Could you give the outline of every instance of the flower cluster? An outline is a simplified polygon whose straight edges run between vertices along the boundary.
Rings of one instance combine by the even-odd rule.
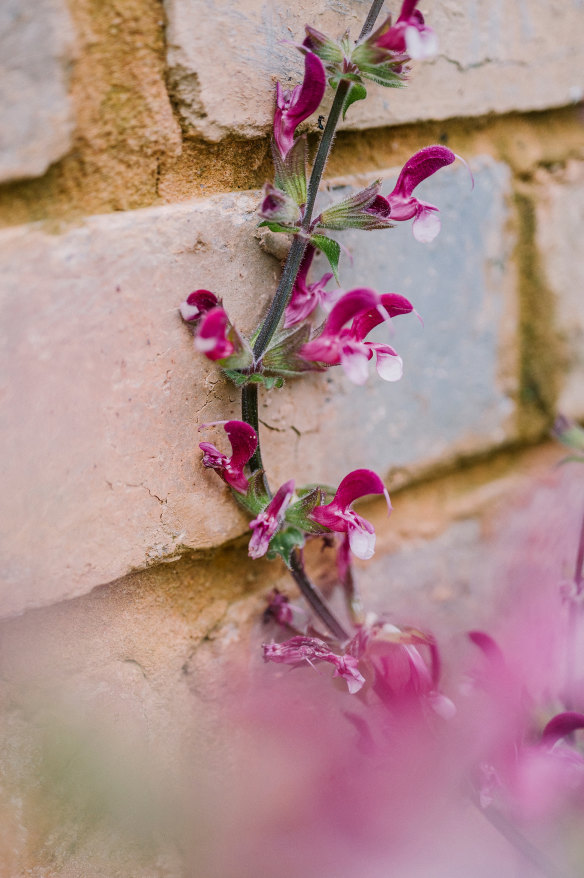
[[[460,157],[444,145],[426,145],[405,162],[391,191],[383,192],[380,179],[332,203],[316,202],[320,179],[340,114],[366,96],[365,82],[392,87],[406,85],[411,60],[429,58],[437,52],[437,38],[418,9],[418,0],[404,0],[399,15],[352,42],[347,34],[336,41],[308,25],[300,49],[304,62],[303,81],[291,88],[276,84],[272,145],[274,179],[265,183],[259,208],[260,226],[291,238],[290,250],[275,297],[262,324],[248,340],[232,325],[219,297],[205,288],[192,292],[180,307],[181,318],[194,329],[194,347],[217,365],[242,392],[242,418],[202,425],[201,430],[222,425],[231,449],[222,449],[207,441],[200,444],[203,465],[217,473],[249,517],[249,557],[283,560],[313,612],[297,606],[281,591],[272,590],[264,616],[265,623],[275,623],[286,639],[263,643],[264,661],[294,668],[307,665],[320,671],[329,664],[340,688],[383,717],[375,730],[365,714],[347,713],[365,748],[379,733],[394,744],[396,716],[406,730],[451,728],[474,743],[461,779],[482,811],[523,820],[557,808],[573,797],[584,806],[584,757],[576,745],[576,733],[584,727],[584,716],[558,694],[555,700],[536,705],[535,697],[526,707],[523,683],[510,671],[501,649],[487,633],[472,630],[469,639],[482,656],[482,666],[457,688],[444,683],[438,646],[433,634],[383,615],[363,612],[351,558],[367,561],[375,554],[375,526],[353,507],[363,497],[384,497],[390,513],[392,509],[387,489],[377,472],[364,468],[351,471],[334,487],[319,483],[299,487],[291,477],[273,491],[261,459],[257,398],[258,388],[271,389],[305,373],[341,366],[348,380],[361,387],[367,381],[372,360],[381,379],[393,383],[403,376],[403,360],[392,345],[369,337],[376,327],[389,334],[395,318],[416,313],[413,303],[397,292],[381,292],[365,285],[346,290],[339,285],[340,244],[333,235],[351,228],[367,232],[392,230],[398,223],[411,221],[414,240],[427,245],[440,233],[439,207],[416,196],[417,187]],[[342,623],[309,578],[305,566],[305,545],[319,542],[323,549],[334,551],[334,578],[346,601]],[[309,177],[307,137],[298,128],[320,108],[327,86],[338,91]],[[555,432],[580,460],[584,444],[579,427],[561,419]],[[581,604],[584,585],[580,574],[566,593],[572,609]],[[332,269],[310,280],[314,258],[321,251]],[[509,714],[504,725],[483,718],[485,710],[498,717]]]
[[[345,715],[357,732],[364,751],[381,737],[381,753],[407,751],[396,735],[396,727],[428,742],[430,732],[472,742],[464,771],[458,771],[457,781],[495,825],[510,817],[520,823],[563,808],[571,800],[584,808],[584,755],[578,747],[577,734],[584,726],[584,713],[573,709],[572,693],[556,692],[553,698],[525,697],[525,681],[512,671],[499,645],[484,631],[471,631],[465,648],[480,652],[481,664],[455,686],[442,673],[440,651],[433,634],[383,614],[365,613],[358,591],[351,559],[368,560],[375,554],[375,528],[354,506],[363,497],[384,497],[390,513],[392,509],[387,489],[377,472],[363,468],[351,471],[334,487],[319,483],[299,487],[291,477],[273,491],[261,459],[257,395],[259,387],[269,390],[305,373],[341,366],[348,380],[361,387],[367,381],[372,360],[381,379],[390,383],[400,379],[405,365],[397,351],[384,340],[370,340],[375,328],[388,333],[397,317],[416,314],[413,303],[397,292],[381,292],[366,285],[342,290],[339,277],[341,246],[333,235],[351,228],[367,232],[392,230],[398,223],[411,221],[414,240],[427,245],[440,233],[439,207],[416,196],[417,187],[460,157],[444,145],[427,145],[406,160],[391,191],[383,191],[380,179],[331,203],[316,198],[338,118],[366,96],[365,82],[391,87],[406,85],[411,60],[429,58],[437,52],[437,37],[418,9],[418,0],[404,0],[399,15],[352,42],[347,34],[336,41],[308,25],[303,43],[296,46],[304,60],[303,81],[291,88],[276,84],[272,145],[274,179],[265,183],[258,211],[261,226],[292,240],[276,295],[261,326],[248,340],[233,326],[217,294],[202,288],[191,293],[180,307],[181,318],[194,329],[194,347],[217,365],[242,392],[242,418],[201,425],[200,430],[222,425],[231,450],[201,441],[202,464],[217,473],[249,518],[249,557],[283,560],[309,605],[311,613],[274,588],[263,616],[284,638],[263,643],[264,661],[293,668],[307,665],[321,673],[328,664],[341,691],[360,707]],[[309,578],[305,565],[305,548],[310,541],[335,554],[332,576],[345,600],[341,622]],[[306,135],[298,129],[320,108],[327,86],[337,91],[310,175]],[[580,461],[584,444],[580,427],[560,418],[555,433]],[[572,614],[580,612],[584,583],[581,571],[563,592]],[[320,251],[332,269],[312,280],[309,274]]]

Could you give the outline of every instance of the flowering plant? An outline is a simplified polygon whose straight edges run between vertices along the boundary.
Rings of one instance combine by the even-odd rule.
[[[242,418],[200,427],[222,426],[232,449],[230,454],[207,441],[200,443],[204,466],[215,470],[250,517],[249,556],[282,559],[313,613],[309,613],[276,589],[270,595],[264,618],[276,624],[286,637],[263,644],[265,662],[293,666],[330,664],[352,697],[356,695],[378,715],[379,708],[424,724],[451,722],[458,711],[454,700],[442,690],[440,650],[431,633],[364,612],[351,563],[352,556],[368,561],[375,553],[375,527],[352,507],[364,496],[384,496],[391,513],[390,497],[381,477],[368,468],[350,471],[335,488],[320,483],[298,487],[292,477],[272,491],[263,465],[258,415],[258,392],[273,390],[309,371],[321,371],[340,365],[349,381],[362,386],[369,378],[369,361],[375,359],[378,376],[391,383],[402,378],[403,360],[387,342],[367,340],[376,326],[389,331],[395,318],[415,314],[414,304],[400,294],[363,287],[340,289],[340,244],[330,233],[351,229],[386,232],[398,223],[411,220],[414,239],[423,244],[434,240],[441,228],[438,208],[414,195],[419,184],[459,158],[447,146],[424,146],[405,163],[391,192],[382,194],[379,180],[331,205],[315,210],[318,190],[338,122],[356,101],[367,98],[365,81],[391,88],[407,85],[410,59],[425,59],[436,53],[437,39],[412,0],[405,0],[394,24],[390,16],[373,31],[381,3],[375,0],[356,43],[346,33],[337,41],[307,25],[305,40],[297,46],[304,59],[303,82],[290,89],[277,83],[272,145],[274,181],[265,183],[258,211],[260,226],[289,237],[290,246],[276,293],[258,330],[247,340],[232,324],[217,293],[197,289],[181,304],[181,316],[193,328],[195,348],[218,365],[242,393]],[[518,831],[509,829],[509,818],[523,820],[529,811],[529,791],[545,780],[552,791],[553,807],[567,790],[584,797],[584,758],[573,744],[576,731],[584,727],[584,714],[566,704],[536,729],[525,711],[514,717],[513,732],[488,743],[468,774],[469,794],[486,815],[532,861],[542,862]],[[520,693],[495,641],[484,632],[474,631],[468,636],[483,657],[484,668],[472,676],[472,691],[486,693],[495,711],[502,707],[497,693]],[[346,599],[346,622],[333,612],[306,572],[303,550],[308,541],[320,540],[336,551],[337,578]],[[307,139],[297,128],[319,109],[328,86],[335,95],[309,176]],[[329,262],[331,271],[309,282],[314,256],[320,250]],[[351,714],[351,721],[372,739],[371,720]],[[326,289],[335,278],[337,289]],[[543,811],[550,804],[542,795]]]

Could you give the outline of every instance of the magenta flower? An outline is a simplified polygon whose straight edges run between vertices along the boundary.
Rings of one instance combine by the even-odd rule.
[[[204,289],[200,289],[190,293],[186,300],[179,306],[180,313],[185,322],[195,322],[202,318],[206,313],[219,305],[220,301],[214,293]]]
[[[440,169],[452,163],[458,156],[445,146],[433,145],[420,150],[408,160],[402,169],[395,187],[387,197],[390,207],[390,216],[392,221],[402,221],[414,218],[412,229],[415,239],[422,243],[430,243],[440,232],[440,221],[437,207],[417,199],[411,194],[419,184]]]
[[[369,40],[374,46],[400,54],[404,54],[413,59],[426,59],[434,56],[438,50],[438,41],[435,32],[425,24],[423,14],[415,8],[420,0],[404,0],[400,14],[395,24],[391,27],[391,16]]]
[[[253,428],[245,422],[232,420],[224,423],[224,428],[232,448],[232,455],[228,456],[219,451],[215,446],[207,442],[200,443],[199,447],[204,453],[202,462],[205,467],[215,469],[224,481],[237,492],[245,494],[248,488],[248,481],[243,472],[243,468],[249,461],[257,449],[258,438]],[[200,429],[211,425],[203,425]]]
[[[541,741],[535,744],[521,744],[509,749],[506,760],[495,769],[498,786],[503,788],[510,800],[510,804],[520,818],[530,820],[541,819],[566,807],[572,797],[577,796],[581,802],[584,789],[584,757],[573,745],[561,739],[584,727],[584,714],[566,712],[553,717],[543,731]],[[495,791],[481,790],[483,803],[489,804]]]
[[[264,613],[264,622],[273,619],[282,626],[292,630],[295,633],[306,632],[310,624],[310,617],[305,609],[290,602],[288,596],[282,593],[275,587],[268,597],[268,605]]]
[[[334,653],[326,643],[318,638],[305,636],[296,636],[283,643],[269,643],[263,644],[264,660],[298,666],[306,662],[312,666],[314,662],[327,662],[333,664],[335,668],[334,676],[342,677],[347,684],[350,695],[360,691],[366,680],[358,670],[358,659],[351,654],[341,655]]]
[[[350,473],[342,480],[332,501],[328,504],[315,507],[310,516],[317,523],[336,532],[348,534],[351,551],[360,559],[367,560],[373,556],[375,544],[375,532],[372,524],[356,513],[351,507],[352,503],[359,498],[371,494],[384,494],[390,512],[391,506],[388,492],[378,475],[372,471],[361,468]]]
[[[290,503],[294,492],[295,480],[290,480],[280,487],[268,505],[249,525],[253,532],[249,543],[248,552],[250,557],[256,559],[266,554],[271,539],[280,528],[285,516],[286,510]]]
[[[302,84],[290,89],[283,89],[280,83],[276,83],[276,108],[274,118],[274,137],[281,155],[285,158],[293,144],[295,131],[298,125],[310,116],[317,109],[321,102],[326,88],[326,76],[325,69],[320,59],[311,52],[306,52],[305,57],[305,72]]]
[[[228,316],[222,307],[215,307],[210,310],[202,317],[198,332],[194,340],[195,348],[206,355],[209,359],[214,361],[224,359],[241,350],[241,344],[229,323]]]
[[[261,217],[267,220],[293,226],[301,220],[300,210],[296,201],[285,192],[275,186],[267,181],[264,185],[262,194],[263,198],[258,212]]]
[[[403,361],[392,347],[381,343],[365,342],[365,337],[376,325],[392,317],[413,311],[413,307],[407,299],[396,294],[379,295],[372,289],[363,288],[348,292],[335,304],[320,335],[307,343],[299,350],[299,355],[305,359],[330,366],[341,364],[350,381],[361,386],[366,382],[368,374],[367,363],[375,353],[377,360],[376,367],[381,378],[390,381],[400,380],[403,372]],[[352,319],[351,327],[345,328],[345,324]]]
[[[284,328],[288,328],[308,318],[318,306],[325,306],[338,296],[338,291],[327,292],[324,288],[333,277],[333,273],[326,273],[317,281],[311,284],[307,284],[307,277],[316,249],[313,245],[308,244],[296,278],[289,303],[286,308]]]
[[[416,702],[422,699],[441,717],[449,720],[456,712],[453,702],[438,690],[441,666],[439,651],[434,638],[430,635],[413,628],[399,628],[391,623],[378,621],[363,627],[349,645],[348,650],[359,658],[367,658],[373,666],[375,673],[373,688],[380,699],[387,704],[394,704],[396,699]],[[422,654],[421,647],[426,647],[427,659]]]

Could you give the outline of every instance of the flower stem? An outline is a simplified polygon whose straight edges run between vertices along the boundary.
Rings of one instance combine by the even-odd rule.
[[[246,384],[242,390],[242,420],[249,424],[255,431],[258,436],[258,444],[256,450],[249,463],[252,473],[257,470],[263,468],[259,438],[258,394],[258,384]]]
[[[330,610],[312,582],[308,577],[305,571],[301,555],[298,550],[292,550],[289,569],[295,581],[303,595],[314,611],[337,640],[344,642],[348,640],[349,636]]]
[[[294,236],[276,292],[259,332],[253,348],[254,367],[259,365],[279,324],[291,295],[308,242],[313,209],[321,180],[332,145],[336,129],[350,85],[350,81],[340,80],[316,154],[307,190],[307,200],[300,234]],[[312,608],[335,637],[342,642],[348,640],[349,636],[322,598],[306,574],[300,553],[295,549],[291,554],[290,571],[302,593]],[[252,472],[262,467],[258,412],[258,384],[246,384],[242,390],[242,419],[252,426],[258,436],[257,450],[249,462]],[[373,0],[358,40],[362,40],[371,30],[383,5],[383,0]],[[270,493],[265,475],[266,490]]]
[[[275,295],[255,343],[253,352],[256,363],[260,361],[268,346],[288,303],[308,241],[308,234],[317,193],[333,142],[336,129],[350,85],[349,80],[340,80],[318,148],[308,185],[306,206],[302,223],[303,235],[294,237]],[[383,5],[383,0],[373,0],[359,39],[363,39],[371,30]]]

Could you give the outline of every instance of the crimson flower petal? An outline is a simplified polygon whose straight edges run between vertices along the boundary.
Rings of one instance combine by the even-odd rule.
[[[181,303],[179,308],[182,318],[187,322],[194,322],[198,320],[205,314],[219,304],[219,300],[215,294],[210,291],[204,289],[200,289],[190,293],[185,301]]]
[[[584,714],[572,711],[568,711],[554,716],[546,725],[542,733],[542,741],[546,744],[553,744],[558,740],[569,735],[576,730],[584,728]]]
[[[433,145],[424,148],[415,154],[406,162],[401,171],[393,191],[389,197],[390,204],[393,195],[406,199],[410,198],[415,188],[423,181],[443,167],[455,162],[456,156],[448,147],[440,145]],[[394,215],[392,205],[392,219],[397,219]]]
[[[225,423],[224,428],[232,447],[231,466],[241,468],[248,463],[256,450],[258,442],[258,438],[256,432],[250,425],[245,422],[236,420],[232,420]]]

